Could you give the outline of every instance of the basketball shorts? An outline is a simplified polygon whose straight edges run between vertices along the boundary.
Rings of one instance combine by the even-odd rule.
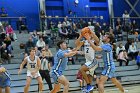
[[[54,70],[51,72],[51,76],[53,79],[55,84],[59,83],[58,82],[58,78],[63,75],[62,72],[63,71],[58,71]]]
[[[31,73],[31,71],[27,71],[27,77],[36,78],[40,76],[41,76],[39,72],[39,71],[33,76]]]
[[[102,73],[103,76],[107,76],[109,78],[115,78],[116,77],[115,73],[115,69],[113,69],[105,68]]]

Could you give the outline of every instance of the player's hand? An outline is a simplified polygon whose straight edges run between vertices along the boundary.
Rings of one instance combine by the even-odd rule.
[[[23,70],[19,69],[18,74],[18,75],[22,73],[20,72]]]
[[[0,68],[0,73],[5,72],[7,70],[3,67]]]

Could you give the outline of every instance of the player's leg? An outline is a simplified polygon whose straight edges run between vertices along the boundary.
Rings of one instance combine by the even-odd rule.
[[[86,73],[89,69],[88,68],[86,65],[82,65],[84,66],[81,66],[80,71],[84,79],[87,84],[91,84],[90,83],[88,79],[88,77]]]
[[[117,89],[118,87],[119,89],[122,93],[124,93],[124,89],[119,81],[115,78],[111,78],[112,83],[116,85]]]
[[[104,93],[104,83],[107,81],[108,77],[106,76],[101,75],[98,83],[98,89],[99,93]]]
[[[26,84],[24,88],[24,93],[28,93],[28,92],[32,78],[28,76],[27,75]]]
[[[56,83],[58,84],[54,84],[54,88],[52,89],[50,93],[55,93],[59,92],[61,85],[60,83]]]
[[[5,93],[10,93],[10,87],[6,87],[5,89]],[[1,92],[0,91],[0,93],[1,93]]]
[[[90,75],[88,75],[88,80],[89,78],[90,85],[92,85],[93,77]],[[91,91],[89,92],[92,93],[93,93],[94,86],[92,89],[87,92]]]
[[[63,84],[64,88],[63,93],[68,93],[69,88],[69,84],[70,85],[68,80],[67,79],[64,75],[62,75],[58,78],[58,82],[62,84]]]
[[[39,93],[41,93],[43,89],[43,82],[41,76],[40,76],[36,78],[38,82],[39,86]]]

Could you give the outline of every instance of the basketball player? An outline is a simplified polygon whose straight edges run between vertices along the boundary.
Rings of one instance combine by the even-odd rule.
[[[93,91],[93,86],[91,86],[93,77],[94,71],[98,66],[98,63],[95,58],[95,51],[94,50],[90,45],[87,40],[81,41],[80,40],[84,37],[80,34],[78,39],[77,39],[75,43],[77,47],[79,45],[84,45],[84,51],[86,62],[82,67],[81,65],[81,68],[79,70],[81,73],[83,77],[86,82],[87,86],[86,87],[87,92],[91,91],[92,89]],[[89,38],[90,37],[91,42],[98,44],[99,44],[99,39],[98,38],[94,33],[89,27],[86,27],[82,29],[82,31],[87,30],[89,30],[91,34],[90,34]],[[85,72],[90,72],[88,74]]]
[[[36,78],[39,84],[39,93],[42,93],[43,86],[43,82],[39,72],[40,67],[41,63],[39,57],[35,56],[35,49],[33,48],[31,48],[29,52],[30,52],[30,55],[26,57],[23,61],[20,66],[20,70],[19,68],[18,74],[20,74],[22,70],[24,65],[27,63],[27,73],[26,86],[24,88],[24,93],[28,93],[29,88],[32,78]]]
[[[3,93],[2,90],[4,87],[5,91],[4,93],[10,93],[10,88],[11,82],[10,77],[5,68],[1,65],[0,66],[0,93]]]
[[[59,41],[57,44],[57,45],[59,48],[58,52],[55,54],[54,59],[54,67],[53,65],[51,74],[54,81],[54,89],[50,92],[53,93],[57,93],[60,89],[60,88],[61,83],[64,87],[63,93],[68,93],[69,86],[69,82],[67,78],[63,75],[63,73],[67,65],[68,59],[68,57],[72,56],[78,53],[76,50],[72,51],[68,51],[67,46],[65,41]]]
[[[86,34],[85,37],[89,43],[95,51],[102,51],[103,58],[104,64],[104,69],[101,76],[100,77],[98,84],[99,89],[99,93],[104,93],[104,84],[107,80],[109,78],[111,79],[112,83],[116,85],[117,89],[118,87],[119,89],[122,93],[124,93],[128,90],[124,90],[122,86],[118,80],[116,79],[115,74],[115,65],[113,59],[112,49],[112,45],[110,44],[113,40],[113,35],[109,33],[105,33],[104,37],[103,35],[103,40],[104,44],[100,46],[95,45],[91,40],[89,37],[89,34]]]

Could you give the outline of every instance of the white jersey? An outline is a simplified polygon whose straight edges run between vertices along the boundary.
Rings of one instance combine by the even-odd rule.
[[[39,68],[37,66],[37,61],[38,57],[36,56],[35,56],[33,61],[32,59],[31,61],[30,56],[28,56],[26,57],[27,61],[27,71],[30,71],[31,72]]]
[[[84,45],[84,50],[86,62],[93,62],[93,60],[95,57],[95,51],[90,45],[87,40],[83,41],[85,42]],[[93,40],[92,42],[94,42]]]

